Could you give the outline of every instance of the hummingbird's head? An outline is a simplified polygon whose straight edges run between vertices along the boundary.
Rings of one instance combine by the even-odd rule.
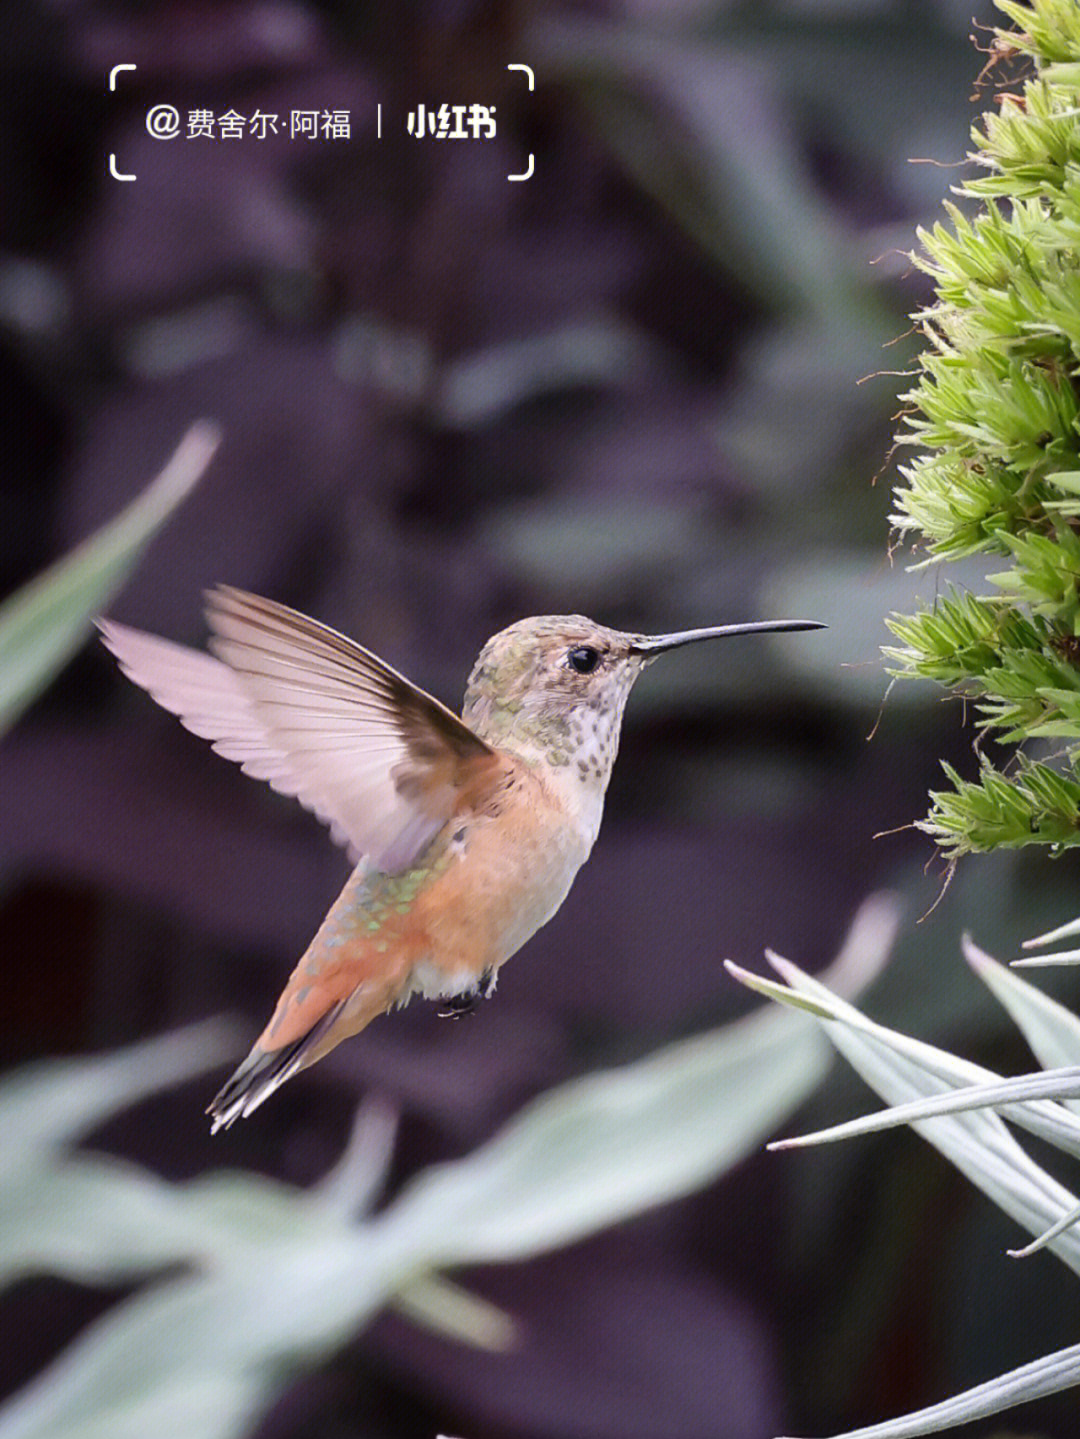
[[[630,690],[644,667],[665,651],[701,640],[749,632],[820,628],[816,622],[784,621],[716,627],[655,636],[619,632],[580,616],[544,616],[520,620],[487,641],[469,677],[462,718],[482,738],[534,762],[573,767],[583,783],[605,789],[617,749],[623,713]]]
[[[544,616],[521,620],[495,635],[483,648],[470,675],[462,717],[485,740],[550,764],[569,764],[588,755],[587,766],[609,772],[626,697],[642,665],[642,657],[630,650],[631,637],[579,616]]]

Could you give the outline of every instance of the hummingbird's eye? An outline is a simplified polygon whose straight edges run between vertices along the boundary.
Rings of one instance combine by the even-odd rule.
[[[588,646],[579,646],[569,651],[567,657],[568,664],[577,672],[583,674],[591,673],[597,666],[600,656],[597,650]]]

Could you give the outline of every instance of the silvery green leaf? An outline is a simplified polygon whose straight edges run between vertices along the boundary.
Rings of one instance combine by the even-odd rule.
[[[567,1084],[535,1101],[468,1159],[425,1172],[406,1190],[384,1219],[400,1234],[415,1235],[416,1247],[429,1246],[433,1264],[458,1264],[525,1258],[574,1240],[704,1185],[743,1157],[818,1084],[828,1063],[814,1027],[795,1015],[766,1010],[708,1034],[674,1044],[657,1055]],[[882,965],[894,932],[893,908],[880,902],[863,920],[857,955],[847,954],[837,965],[865,982]]]
[[[218,1173],[176,1188],[182,1217],[198,1228],[202,1271],[146,1290],[90,1327],[44,1373],[0,1410],[0,1439],[189,1439],[237,1439],[289,1369],[319,1361],[388,1304],[403,1303],[413,1315],[473,1342],[504,1343],[510,1332],[504,1316],[439,1280],[434,1271],[479,1260],[524,1259],[612,1224],[705,1183],[747,1153],[817,1082],[830,1060],[824,1036],[801,1015],[770,1009],[625,1066],[570,1082],[534,1102],[474,1154],[424,1173],[375,1219],[356,1224],[342,1200],[342,1174],[359,1173],[365,1184],[380,1166],[350,1159],[324,1189],[307,1194],[246,1174]],[[866,906],[832,974],[847,989],[868,981],[882,964],[896,923],[890,905]],[[384,1147],[361,1123],[357,1145],[377,1160]]]
[[[277,1386],[269,1369],[237,1364],[233,1356],[193,1363],[193,1349],[208,1348],[217,1324],[247,1325],[241,1309],[221,1303],[221,1284],[190,1277],[155,1288],[108,1312],[0,1410],[0,1435],[7,1439],[143,1439],[152,1433],[156,1439],[225,1439],[242,1434],[260,1403],[266,1402]],[[223,1349],[232,1335],[223,1331]]]
[[[1030,1159],[993,1110],[980,1110],[915,1123],[914,1129],[933,1144],[1002,1209],[1033,1234],[1041,1234],[1077,1203],[1075,1196]],[[843,1000],[835,1000],[842,1022],[824,1026],[858,1073],[889,1102],[899,1103],[937,1093],[944,1088],[998,1079],[992,1072],[944,1051],[873,1024]],[[1055,1239],[1050,1247],[1062,1260],[1080,1273],[1080,1238],[1074,1228]],[[802,991],[823,999],[828,991],[817,981],[783,960],[774,960],[786,977]]]
[[[1025,1037],[1032,1051],[1041,1064],[1048,1069],[1080,1064],[1080,1019],[1070,1010],[1017,975],[1014,970],[995,961],[965,935],[962,939],[963,952],[969,964],[1007,1010]],[[1066,1098],[1065,1104],[1080,1112],[1080,1103]]]
[[[835,1435],[832,1439],[912,1439],[991,1416],[1011,1407],[1053,1394],[1080,1382],[1080,1345],[1074,1345],[1016,1369],[944,1401],[900,1418]]]
[[[116,1051],[96,1056],[38,1062],[9,1073],[0,1084],[0,1140],[9,1172],[31,1152],[71,1142],[124,1107],[172,1085],[201,1074],[235,1055],[237,1045],[232,1027],[219,1020],[208,1020]]]
[[[917,1099],[852,1120],[787,1140],[776,1140],[768,1147],[777,1150],[793,1150],[812,1144],[830,1144],[837,1140],[850,1140],[860,1134],[874,1134],[883,1130],[893,1130],[916,1120],[930,1120],[938,1114],[963,1114],[970,1109],[1005,1109],[1007,1118],[1013,1118],[1011,1106],[1026,1099],[1073,1098],[1080,1094],[1080,1069],[1051,1069],[1011,1079],[1002,1079],[996,1084],[969,1085],[928,1099]],[[1080,1153],[1080,1124],[1073,1133],[1061,1124],[1070,1139],[1070,1153]]]
[[[1029,956],[1012,961],[1013,967],[1017,968],[1021,967],[1032,968],[1080,964],[1080,949],[1064,950],[1037,956]]]
[[[833,1018],[822,1022],[826,1032],[856,1070],[886,1101],[896,1105],[924,1099],[946,1090],[997,1081],[999,1076],[948,1053],[873,1023],[821,983],[778,956],[770,955],[770,961],[801,999],[809,998],[832,1012]],[[1029,1158],[994,1111],[980,1109],[915,1121],[914,1127],[1008,1214],[1034,1235],[1040,1235],[1076,1205],[1076,1198]],[[1049,1242],[1054,1253],[1080,1273],[1080,1239],[1071,1228]],[[779,986],[775,997],[784,999],[783,986]]]
[[[0,1174],[0,1289],[26,1274],[48,1272],[87,1282],[104,1282],[197,1257],[213,1243],[206,1216],[191,1205],[198,1186],[175,1186],[115,1157],[85,1154],[65,1155],[60,1147],[146,1095],[203,1072],[236,1053],[231,1027],[219,1021],[209,1021],[106,1055],[74,1060],[44,1061],[15,1072],[0,1083],[0,1134],[6,1159]]]
[[[0,733],[9,727],[83,642],[93,615],[105,607],[125,581],[147,543],[201,477],[219,442],[217,428],[208,422],[199,422],[189,429],[169,462],[147,489],[111,521],[0,605]]]
[[[910,1056],[923,1069],[936,1076],[952,1090],[969,1089],[970,1093],[955,1104],[949,1096],[933,1101],[943,1107],[935,1112],[973,1110],[1010,1103],[1009,1095],[1022,1102],[1007,1116],[1015,1123],[1069,1153],[1080,1155],[1080,1123],[1061,1105],[1044,1097],[1069,1098],[1077,1088],[1079,1074],[1060,1069],[1054,1075],[1038,1074],[1007,1081],[991,1070],[871,1022],[849,1004],[834,998],[834,1017],[885,1043],[888,1048]],[[807,995],[827,1004],[828,989],[778,956],[770,956],[775,966],[785,974],[805,1002]],[[942,1084],[931,1090],[922,1090],[920,1097],[940,1092]],[[1005,1085],[1016,1085],[1016,1090],[1000,1090]],[[891,1127],[888,1120],[879,1127]]]
[[[414,1278],[406,1251],[385,1242],[373,1225],[319,1232],[297,1226],[291,1234],[238,1253],[228,1265],[155,1285],[113,1309],[85,1331],[54,1362],[0,1409],[0,1439],[132,1439],[152,1433],[156,1439],[236,1439],[250,1428],[252,1417],[299,1364],[317,1362],[343,1343]],[[200,1405],[197,1430],[189,1427],[189,1405],[176,1399],[187,1394],[221,1396],[220,1407]]]
[[[141,1272],[181,1262],[200,1252],[204,1241],[194,1214],[178,1200],[173,1186],[134,1165],[112,1157],[88,1155],[62,1160],[22,1163],[6,1169],[0,1181],[0,1290],[30,1274],[51,1273],[89,1284],[124,1281]]]
[[[1048,1229],[1029,1244],[1020,1248],[1006,1251],[1011,1258],[1028,1258],[1049,1245],[1053,1239],[1080,1221],[1080,1203],[1071,1210],[1066,1212]]]
[[[624,1068],[589,1076],[537,1099],[468,1159],[431,1169],[413,1182],[385,1217],[437,1265],[526,1258],[572,1241],[706,1184],[752,1149],[821,1080],[829,1059],[809,1024],[774,1024],[777,1014],[756,1014],[717,1033],[696,1037]]]
[[[1026,949],[1040,947],[1056,942],[1061,939],[1080,933],[1080,916],[1051,930],[1023,941],[1022,947]]]
[[[1080,916],[1042,934],[1023,941],[1022,948],[1026,950],[1041,948],[1080,933]],[[1080,963],[1080,949],[1057,951],[1049,954],[1029,956],[1012,962],[1014,967],[1042,967],[1063,964],[1073,964]]]
[[[130,1301],[95,1325],[0,1416],[0,1439],[60,1439],[176,1433],[169,1405],[190,1378],[194,1390],[213,1393],[218,1382],[255,1404],[269,1395],[268,1370],[288,1362],[315,1362],[387,1303],[436,1266],[533,1256],[693,1188],[745,1153],[819,1079],[828,1056],[813,1028],[789,1014],[769,1012],[617,1070],[576,1081],[535,1102],[472,1156],[423,1174],[377,1221],[348,1229],[328,1223],[322,1238],[297,1220],[287,1234],[272,1202],[252,1231],[247,1201],[247,1176],[215,1176],[200,1187],[212,1230],[230,1217],[241,1242],[214,1275],[164,1285]],[[217,1419],[204,1419],[199,1439],[230,1439],[240,1431],[229,1403]]]
[[[317,1205],[345,1220],[364,1215],[373,1205],[386,1181],[391,1166],[398,1127],[398,1111],[387,1101],[376,1095],[369,1095],[359,1106],[346,1147],[338,1161],[326,1175],[308,1191],[309,1198]]]
[[[413,1321],[455,1340],[495,1352],[509,1350],[520,1337],[519,1329],[512,1316],[495,1305],[457,1284],[436,1276],[426,1276],[415,1280],[399,1291],[393,1300],[395,1309]]]
[[[773,1142],[769,1147],[781,1150],[837,1141],[901,1126],[940,1115],[989,1109],[1005,1111],[1005,1116],[1074,1154],[1080,1155],[1080,1123],[1061,1114],[1047,1113],[1042,1120],[1033,1108],[1027,1115],[1013,1108],[1023,1101],[1068,1098],[1080,1095],[1080,1068],[1046,1071],[962,1088],[898,1105],[815,1132]]]

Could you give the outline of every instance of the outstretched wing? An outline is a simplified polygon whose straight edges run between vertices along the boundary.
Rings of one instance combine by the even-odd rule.
[[[103,639],[129,677],[222,755],[240,763],[244,772],[299,800],[331,827],[334,838],[387,874],[406,870],[455,810],[466,787],[471,791],[499,770],[498,757],[458,717],[362,647],[333,630],[285,606],[221,586],[207,594],[212,654],[201,653],[110,621],[99,622]]]

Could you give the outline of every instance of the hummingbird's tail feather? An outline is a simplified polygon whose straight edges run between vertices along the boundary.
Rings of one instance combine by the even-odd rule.
[[[217,1094],[206,1111],[212,1118],[211,1134],[231,1126],[237,1118],[247,1117],[284,1083],[314,1058],[313,1051],[339,1018],[346,1002],[342,1001],[334,1006],[302,1037],[276,1050],[266,1050],[258,1043]]]

